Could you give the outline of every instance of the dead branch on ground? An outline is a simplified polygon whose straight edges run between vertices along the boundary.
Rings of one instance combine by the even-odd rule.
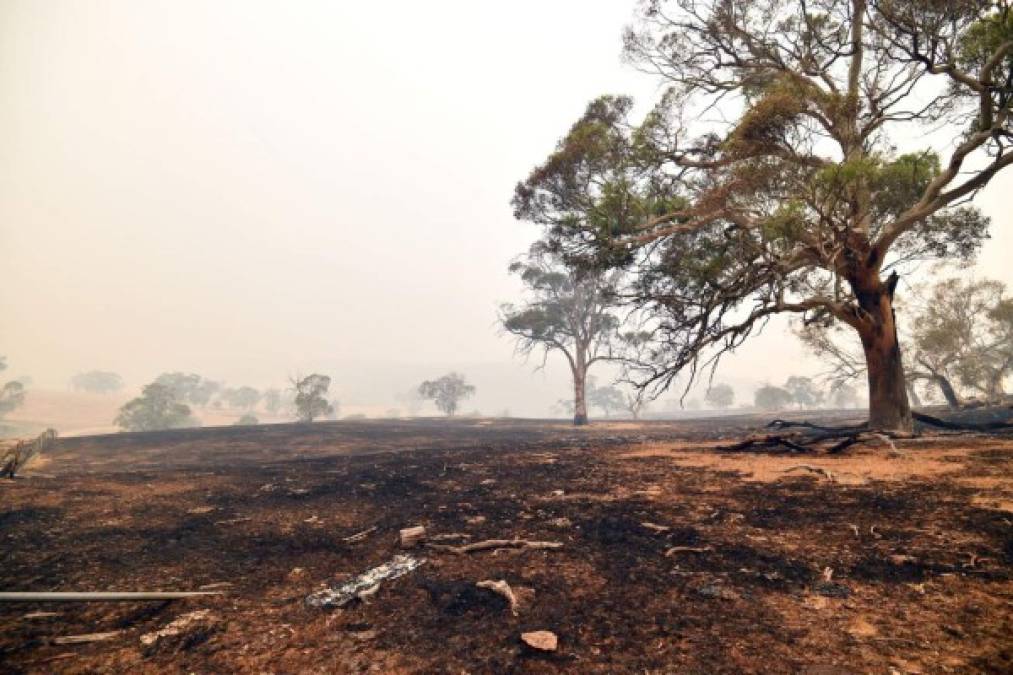
[[[491,539],[460,546],[428,543],[427,547],[434,550],[457,554],[465,554],[480,551],[505,548],[545,550],[557,549],[563,546],[562,542],[534,541],[519,539]]]

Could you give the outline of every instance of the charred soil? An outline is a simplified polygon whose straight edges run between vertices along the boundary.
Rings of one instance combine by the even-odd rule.
[[[966,434],[857,447],[840,456],[788,457],[779,454],[715,452],[712,447],[757,425],[745,418],[689,423],[596,424],[582,430],[548,422],[458,421],[351,422],[67,438],[24,478],[0,485],[1,590],[224,590],[224,594],[168,603],[124,604],[0,604],[0,671],[15,672],[887,672],[1009,672],[1013,669],[1013,441]],[[425,559],[423,566],[336,610],[306,606],[306,595],[388,561],[398,552],[397,531],[415,524],[453,544],[513,538],[563,543],[559,550],[505,549],[459,554],[421,547],[407,553]],[[147,644],[141,638],[201,609],[199,629],[170,641]],[[540,651],[522,643],[520,634],[547,630],[559,637],[556,651]],[[475,583],[503,579],[517,596],[516,615],[504,597]],[[58,636],[114,632],[102,642],[54,644]],[[795,469],[801,463],[825,469],[830,475]]]

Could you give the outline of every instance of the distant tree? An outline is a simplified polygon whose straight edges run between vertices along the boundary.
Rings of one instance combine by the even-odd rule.
[[[634,388],[631,390],[627,390],[624,395],[625,408],[630,414],[632,420],[639,420],[641,415],[647,408],[647,402],[645,396],[645,390]]]
[[[598,386],[593,378],[589,381],[588,401],[592,407],[599,409],[606,418],[610,417],[612,412],[624,409],[627,405],[627,401],[622,391],[614,385]]]
[[[756,390],[754,396],[754,400],[756,407],[766,410],[780,410],[789,406],[793,400],[792,396],[789,392],[782,388],[770,385],[765,385]]]
[[[954,381],[967,391],[991,401],[998,401],[1004,396],[1004,381],[1013,369],[1013,300],[1005,297],[1005,285],[1000,281],[956,279],[943,280],[933,286],[913,329],[914,363],[927,374],[927,378],[936,381],[951,407],[959,403],[953,385]]]
[[[118,391],[123,388],[123,380],[117,373],[106,371],[94,370],[75,375],[71,380],[71,384],[74,390],[87,392],[104,394],[111,393]]]
[[[924,397],[935,398],[931,389],[935,388],[951,408],[958,408],[964,395],[979,395],[989,400],[1000,400],[1004,392],[1003,383],[1013,369],[1013,301],[1005,296],[1005,286],[1001,282],[985,280],[946,279],[931,286],[922,301],[912,303],[908,309],[912,317],[910,334],[901,335],[908,395],[916,405],[919,401],[916,385],[920,386]],[[856,339],[842,331],[811,323],[797,331],[803,342],[831,366],[826,378],[833,389],[865,376],[865,361]]]
[[[271,415],[275,415],[280,411],[282,404],[282,394],[280,390],[276,388],[268,388],[263,394],[264,409]]]
[[[418,388],[416,387],[404,392],[399,393],[394,396],[395,400],[403,406],[409,417],[413,417],[417,415],[424,404],[424,400],[419,393]]]
[[[464,377],[457,373],[452,372],[436,380],[422,382],[418,389],[419,394],[422,398],[433,401],[437,407],[449,417],[456,413],[460,401],[471,396],[475,391],[475,387],[467,383]]]
[[[562,399],[558,399],[552,407],[553,410],[557,410],[562,412],[568,416],[572,416],[574,413],[574,402],[572,398],[564,398]]]
[[[255,407],[261,398],[260,392],[255,388],[248,386],[242,386],[237,388],[229,388],[222,391],[221,397],[231,408],[249,410]]]
[[[162,374],[157,377],[155,382],[171,389],[178,401],[188,403],[202,407],[207,406],[211,399],[221,388],[220,383],[205,379],[194,373],[172,372]]]
[[[521,305],[504,304],[501,308],[501,320],[504,331],[517,338],[517,351],[526,355],[537,350],[542,352],[543,362],[553,350],[565,356],[572,376],[574,395],[574,425],[587,424],[587,381],[589,368],[598,361],[611,358],[614,345],[619,338],[618,329],[620,322],[613,310],[616,304],[614,289],[615,274],[606,275],[584,270],[579,272],[566,266],[561,258],[548,252],[543,246],[535,244],[524,259],[513,263],[509,269],[521,278],[530,297]]]
[[[711,386],[707,391],[705,395],[705,399],[709,406],[719,409],[725,409],[731,407],[734,402],[734,391],[731,386],[723,383],[719,383]]]
[[[848,384],[843,384],[835,388],[831,389],[828,401],[833,408],[846,409],[858,407],[859,401],[859,397],[856,387]]]
[[[326,400],[331,380],[329,376],[318,374],[312,374],[305,377],[296,377],[292,379],[292,387],[295,394],[294,403],[299,421],[310,422],[319,417],[324,417],[334,413],[334,407]]]
[[[822,402],[823,396],[822,392],[818,389],[812,378],[801,376],[790,376],[783,387],[790,395],[795,404],[801,409],[807,409],[814,408]]]
[[[257,417],[250,413],[246,413],[241,416],[234,424],[236,426],[247,426],[258,425],[259,421]]]
[[[24,384],[16,380],[5,383],[0,389],[0,417],[23,405],[25,398],[25,388]],[[7,368],[6,356],[0,356],[0,373]]]
[[[133,399],[121,407],[114,423],[128,431],[146,431],[179,428],[196,425],[196,421],[191,416],[191,408],[178,399],[174,390],[170,386],[156,382],[144,386],[141,396]]]
[[[0,417],[10,412],[23,405],[25,398],[25,387],[21,382],[15,381],[9,381],[0,388]]]

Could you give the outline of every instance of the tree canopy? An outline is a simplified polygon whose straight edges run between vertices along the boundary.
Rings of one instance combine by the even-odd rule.
[[[726,409],[732,406],[735,398],[734,391],[730,385],[722,383],[718,383],[709,387],[705,395],[706,402],[712,407],[720,409]]]
[[[472,385],[468,384],[463,375],[452,372],[437,379],[423,382],[418,388],[419,396],[424,399],[432,400],[438,409],[449,417],[454,415],[458,409],[460,401],[473,395],[477,389]]]
[[[171,387],[157,381],[143,387],[141,396],[133,399],[121,407],[114,423],[128,431],[149,431],[199,426],[191,415],[190,407],[178,399],[176,393]]]
[[[317,418],[334,414],[334,407],[327,399],[331,378],[325,375],[315,373],[304,377],[296,377],[292,379],[292,387],[295,394],[294,403],[299,421],[312,422]]]
[[[112,393],[120,390],[123,386],[123,379],[116,373],[107,371],[95,370],[77,374],[71,380],[71,385],[75,390],[96,393]]]

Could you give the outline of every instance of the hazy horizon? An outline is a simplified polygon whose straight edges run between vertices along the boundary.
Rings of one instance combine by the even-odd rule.
[[[620,63],[620,32],[632,15],[632,3],[363,3],[35,2],[13,0],[0,5],[0,240],[7,281],[0,296],[0,355],[7,355],[10,377],[31,376],[37,388],[62,389],[73,374],[95,368],[119,372],[133,391],[165,371],[187,371],[236,385],[283,386],[291,373],[322,372],[334,378],[333,396],[346,404],[396,408],[396,397],[426,379],[457,369],[479,387],[463,409],[541,416],[571,390],[567,370],[553,355],[543,373],[513,354],[513,343],[496,327],[497,305],[517,298],[521,288],[505,269],[539,234],[535,227],[514,221],[509,204],[514,184],[546,156],[591,99],[603,93],[627,93],[649,106],[658,91],[657,81]],[[821,369],[778,320],[724,363],[715,378],[739,388],[739,402],[758,384]],[[975,201],[993,220],[992,235],[974,272],[1013,284],[1006,257],[1013,245],[1003,191],[1013,188],[1013,174],[1006,172]]]

